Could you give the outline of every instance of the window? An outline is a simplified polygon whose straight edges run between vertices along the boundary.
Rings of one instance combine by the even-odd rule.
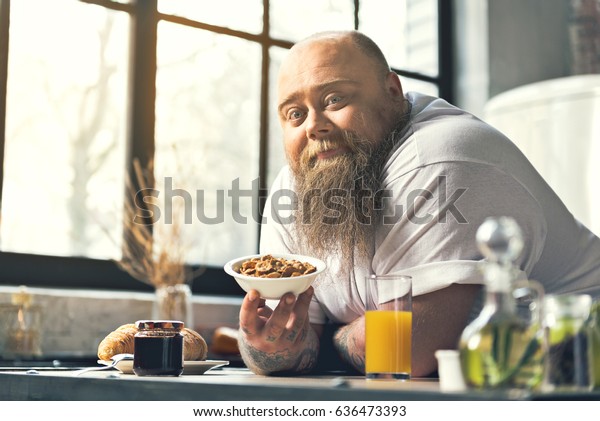
[[[274,103],[276,73],[285,52],[295,42],[316,31],[335,29],[358,29],[368,34],[379,44],[408,90],[417,90],[451,99],[449,2],[433,0],[307,0],[291,6],[286,0],[119,0],[0,0],[0,206],[0,264],[4,267],[0,283],[75,287],[145,289],[144,285],[119,270],[112,260],[120,258],[126,180],[133,174],[133,162],[152,163],[163,227],[176,208],[185,219],[182,232],[189,245],[186,256],[190,265],[209,268],[193,283],[195,293],[240,294],[237,286],[221,269],[226,260],[258,250],[260,197],[285,161]]]
[[[121,199],[114,192],[122,188],[124,181],[127,69],[127,44],[122,42],[128,35],[129,20],[127,15],[69,0],[43,1],[21,0],[11,2],[8,72],[2,196],[2,221],[0,236],[3,251],[64,256],[76,255],[97,258],[116,258],[119,244],[113,245],[108,237],[119,238]],[[47,18],[58,14],[70,17],[61,21]],[[107,236],[102,230],[103,226],[111,232]],[[32,28],[40,35],[32,37]]]

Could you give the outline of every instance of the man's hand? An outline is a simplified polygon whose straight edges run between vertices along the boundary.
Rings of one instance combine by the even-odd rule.
[[[240,351],[245,363],[253,372],[264,375],[308,372],[316,365],[319,349],[319,338],[309,323],[308,312],[309,305],[314,292],[312,286],[296,298],[292,294],[287,294],[282,297],[277,307],[273,310],[266,306],[264,300],[260,298],[257,291],[251,290],[244,299],[240,311]]]

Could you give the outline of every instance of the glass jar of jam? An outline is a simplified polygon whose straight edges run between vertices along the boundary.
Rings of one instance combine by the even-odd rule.
[[[133,370],[136,375],[141,376],[179,376],[183,371],[183,339],[182,330],[185,324],[181,321],[161,320],[141,320],[136,322],[136,326],[138,330],[134,338],[134,353]]]

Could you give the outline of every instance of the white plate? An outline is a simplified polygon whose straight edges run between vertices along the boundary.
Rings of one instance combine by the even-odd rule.
[[[205,360],[203,361],[184,361],[184,366],[183,375],[200,375],[213,368],[228,365],[230,361],[222,360]],[[134,374],[133,369],[133,360],[121,360],[115,367],[124,374]],[[110,365],[112,361],[98,360],[98,364]]]

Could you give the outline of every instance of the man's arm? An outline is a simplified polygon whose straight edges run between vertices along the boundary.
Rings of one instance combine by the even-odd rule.
[[[471,308],[480,289],[481,285],[465,285],[453,284],[446,288],[415,297],[413,301],[412,367],[412,376],[419,377],[431,374],[437,367],[437,362],[434,354],[437,349],[456,349],[461,334],[466,324]],[[364,325],[364,315],[351,323],[339,329],[334,336],[334,344],[340,355],[345,361],[351,364],[359,371],[364,372],[364,354],[365,350]]]
[[[460,337],[467,323],[468,317],[474,302],[482,287],[481,285],[453,284],[448,287],[426,294],[418,296],[413,299],[413,332],[412,355],[412,375],[416,377],[425,376],[430,374],[437,369],[437,361],[434,354],[437,349],[457,349]]]
[[[297,299],[291,294],[284,295],[275,309],[271,310],[259,296],[256,291],[250,291],[244,299],[240,312],[240,338],[239,342],[240,352],[245,363],[254,373],[265,375],[303,373],[311,371],[316,365],[319,352],[319,340],[322,326],[310,324],[308,317],[308,307],[313,294],[313,289],[309,288],[307,292],[299,295]]]
[[[364,373],[365,369],[365,329],[364,316],[361,316],[349,324],[338,329],[333,336],[333,340],[334,346],[342,359],[360,372]]]

